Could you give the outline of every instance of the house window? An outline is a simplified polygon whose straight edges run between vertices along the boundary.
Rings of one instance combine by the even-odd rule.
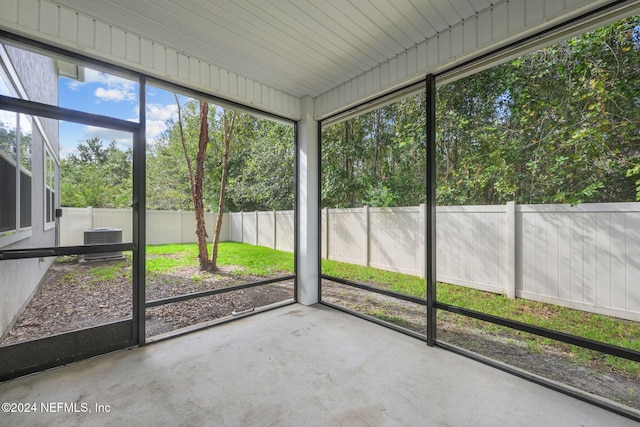
[[[47,148],[45,156],[45,163],[44,167],[45,179],[45,229],[49,229],[53,227],[55,223],[56,195],[57,193],[56,178],[56,164],[53,156]]]
[[[31,227],[32,164],[31,124],[27,116],[6,111],[0,111],[0,237]]]
[[[23,233],[32,226],[32,205],[31,201],[32,189],[32,131],[31,118],[25,115],[0,109],[0,247],[23,238],[29,237],[30,233]],[[12,94],[5,74],[0,71],[0,94],[7,96]]]
[[[18,139],[16,130],[18,126],[18,114],[9,112],[3,111],[0,114],[0,184],[0,233],[15,232],[18,227],[17,216],[18,184],[16,164]]]
[[[32,135],[31,118],[24,115],[19,115],[19,119],[18,123],[19,129],[18,152],[19,162],[20,197],[18,202],[20,206],[19,225],[19,229],[31,227],[32,223],[32,153]]]
[[[0,110],[0,247],[31,236],[32,216],[32,160],[33,156],[32,117],[7,110]],[[17,93],[7,71],[4,59],[0,63],[0,95],[7,96],[16,96]]]

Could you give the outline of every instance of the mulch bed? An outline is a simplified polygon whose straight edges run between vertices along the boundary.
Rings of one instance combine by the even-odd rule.
[[[132,299],[133,289],[131,277],[131,262],[115,261],[95,263],[79,263],[74,259],[54,263],[47,273],[30,301],[11,329],[0,339],[0,345],[8,345],[122,320],[131,319],[133,307]],[[293,298],[293,282],[289,280],[272,284],[150,308],[146,310],[146,336],[152,336],[227,316],[252,308],[256,308]],[[237,275],[233,267],[226,267],[214,275],[200,272],[198,267],[177,269],[169,274],[154,275],[147,278],[146,297],[148,301],[263,280],[265,278]],[[91,272],[96,268],[115,264],[121,267],[115,277],[101,279]]]

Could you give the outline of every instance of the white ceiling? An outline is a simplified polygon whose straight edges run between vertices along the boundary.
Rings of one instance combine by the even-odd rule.
[[[298,97],[307,96],[316,97],[391,59],[435,35],[491,6],[491,0],[190,0],[53,0],[59,4],[120,27],[124,30],[137,34]]]

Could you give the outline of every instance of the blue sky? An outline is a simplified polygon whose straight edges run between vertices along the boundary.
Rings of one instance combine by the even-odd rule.
[[[85,77],[82,82],[64,77],[59,79],[59,106],[131,121],[137,121],[139,104],[138,93],[138,83],[130,80],[89,69],[85,69]],[[77,145],[87,139],[98,136],[104,141],[105,145],[114,139],[121,148],[131,147],[132,142],[131,134],[67,122],[60,122],[60,156],[64,157],[72,153]],[[147,142],[152,144],[160,133],[165,130],[167,120],[176,118],[176,107],[173,93],[155,87],[147,86],[147,103],[146,107],[147,121]]]

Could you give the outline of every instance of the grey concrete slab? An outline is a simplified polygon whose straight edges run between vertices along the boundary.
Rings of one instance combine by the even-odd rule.
[[[296,304],[140,348],[121,351],[0,384],[0,402],[36,405],[33,413],[0,413],[0,426],[109,426],[130,425],[205,426],[584,426],[636,426],[633,421],[442,349],[427,347],[425,343],[374,324],[323,306],[305,306]]]

